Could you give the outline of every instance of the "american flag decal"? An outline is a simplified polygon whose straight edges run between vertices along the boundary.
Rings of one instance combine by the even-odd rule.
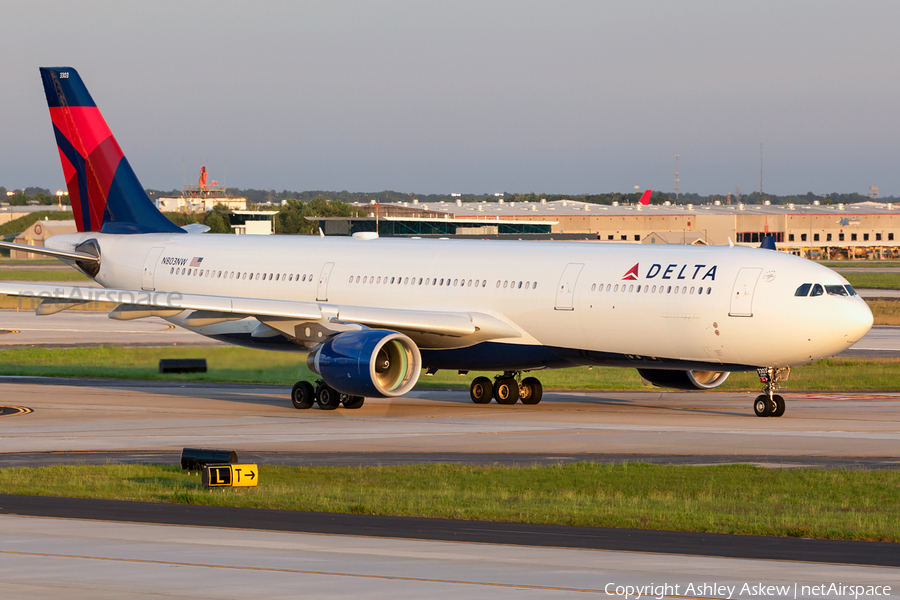
[[[203,261],[203,257],[194,257],[191,261],[190,265],[188,266],[193,267],[199,267]]]

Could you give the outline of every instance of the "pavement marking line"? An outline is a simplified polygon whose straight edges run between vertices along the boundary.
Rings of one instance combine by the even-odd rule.
[[[313,575],[332,576],[395,581],[405,581],[421,583],[436,583],[519,589],[558,591],[613,595],[601,589],[588,589],[484,582],[457,580],[378,575],[346,573],[326,571],[292,569],[268,567],[256,567],[229,565],[223,565],[142,559],[134,559],[45,553],[29,552],[5,551],[0,550],[0,554],[21,556],[55,558],[104,561],[156,565],[238,570]],[[674,598],[679,598],[687,600],[708,600],[704,597],[688,596],[668,596]]]

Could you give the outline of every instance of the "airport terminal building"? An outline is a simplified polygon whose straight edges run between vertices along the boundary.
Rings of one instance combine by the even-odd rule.
[[[599,205],[573,200],[547,202],[445,202],[421,204],[416,201],[402,205],[379,205],[365,204],[357,205],[366,209],[366,217],[319,219],[325,234],[345,235],[378,229],[381,235],[420,236],[453,236],[503,238],[581,239],[604,242],[723,245],[732,242],[738,245],[758,246],[764,236],[773,235],[778,249],[814,259],[855,259],[900,258],[900,205],[871,201],[852,204],[773,205],[730,204]]]

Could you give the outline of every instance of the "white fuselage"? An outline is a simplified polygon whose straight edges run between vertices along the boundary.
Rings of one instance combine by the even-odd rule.
[[[309,302],[316,304],[430,311],[471,311],[491,315],[515,328],[522,335],[492,343],[564,350],[571,364],[603,363],[665,368],[683,364],[735,370],[760,366],[778,367],[798,365],[839,353],[858,341],[872,327],[872,314],[860,296],[794,296],[800,284],[843,285],[847,282],[832,270],[784,253],[757,248],[558,242],[447,240],[385,238],[370,240],[339,237],[166,234],[112,235],[85,233],[54,236],[47,247],[70,250],[83,240],[96,239],[103,255],[97,280],[103,287]],[[478,368],[469,363],[440,368]]]

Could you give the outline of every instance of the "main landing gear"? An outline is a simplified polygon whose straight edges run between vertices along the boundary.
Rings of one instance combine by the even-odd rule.
[[[495,377],[493,382],[487,377],[478,377],[473,380],[470,389],[470,399],[477,404],[489,404],[493,398],[498,404],[512,405],[520,401],[524,404],[534,405],[540,403],[542,396],[542,385],[537,378],[529,377],[519,380],[521,372],[507,371]]]
[[[781,383],[787,381],[790,373],[790,368],[777,368],[769,367],[767,368],[759,368],[758,373],[761,381],[764,385],[762,394],[757,397],[754,402],[754,411],[757,417],[779,417],[783,415],[785,411],[785,399],[780,395],[774,394],[782,387]]]
[[[291,395],[293,406],[298,409],[310,409],[316,402],[321,410],[333,410],[341,406],[348,409],[357,409],[363,406],[365,398],[361,396],[354,396],[341,393],[319,380],[314,387],[311,383],[304,381],[297,382],[293,387]]]

